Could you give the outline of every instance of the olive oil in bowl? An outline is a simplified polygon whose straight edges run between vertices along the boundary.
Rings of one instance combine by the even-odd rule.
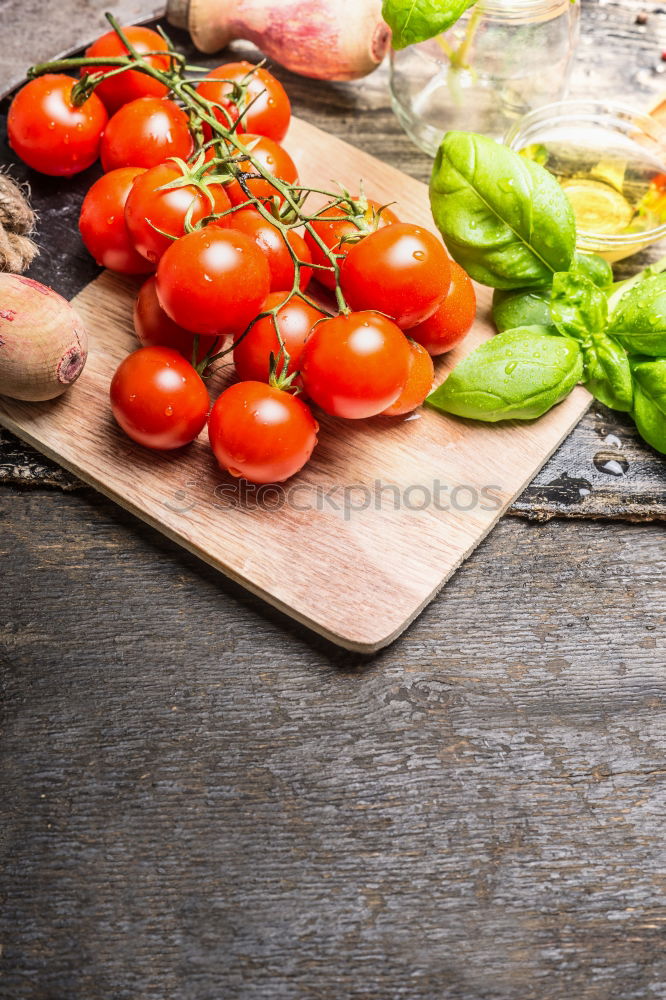
[[[622,108],[575,101],[543,108],[527,116],[511,131],[505,140],[509,146],[546,167],[559,181],[572,206],[577,224],[577,246],[580,251],[600,254],[613,263],[647,247],[666,235],[666,133],[648,116]]]

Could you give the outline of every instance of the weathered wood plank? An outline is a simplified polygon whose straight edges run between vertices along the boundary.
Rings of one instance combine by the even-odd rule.
[[[0,490],[2,577],[4,859],[0,872],[3,1000],[220,1000],[293,1000],[340,997],[368,1000],[644,1000],[666,996],[664,824],[666,820],[666,693],[663,672],[666,652],[666,550],[662,528],[626,525],[608,526],[559,522],[538,527],[504,520],[403,640],[369,662],[310,639],[260,602],[219,581],[218,575],[96,494],[24,494]]]

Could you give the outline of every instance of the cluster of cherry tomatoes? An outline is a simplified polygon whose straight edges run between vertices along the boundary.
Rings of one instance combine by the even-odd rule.
[[[390,207],[344,192],[307,211],[295,164],[281,144],[290,122],[290,104],[283,87],[265,68],[243,63],[224,64],[170,98],[169,73],[175,74],[174,57],[165,39],[148,28],[132,27],[104,35],[88,49],[82,74],[104,74],[103,78],[46,73],[29,82],[14,99],[7,122],[11,146],[32,168],[65,177],[88,167],[99,157],[105,174],[90,187],[82,206],[79,228],[86,247],[101,265],[123,274],[148,275],[135,300],[134,323],[141,347],[123,360],[110,383],[111,406],[116,420],[133,440],[153,449],[177,449],[195,439],[207,423],[210,442],[218,463],[232,474],[260,483],[281,481],[301,470],[316,446],[318,427],[310,404],[336,417],[355,419],[406,414],[421,404],[433,385],[433,356],[452,349],[470,329],[477,304],[467,273],[450,260],[441,241],[425,228],[400,221]],[[204,377],[231,353],[238,381],[221,392],[211,409]],[[133,65],[155,68],[156,74],[118,64],[130,51]]]

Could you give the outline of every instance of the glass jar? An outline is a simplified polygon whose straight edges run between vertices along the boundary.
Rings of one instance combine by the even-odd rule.
[[[393,108],[405,131],[422,150],[434,155],[445,132],[449,130],[475,131],[500,139],[514,121],[535,108],[562,99],[568,87],[574,49],[578,38],[580,2],[568,0],[479,0],[449,31],[437,37],[392,53],[390,87]]]

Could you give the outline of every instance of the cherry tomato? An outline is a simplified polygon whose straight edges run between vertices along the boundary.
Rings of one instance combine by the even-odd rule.
[[[209,406],[208,392],[201,378],[193,367],[175,350],[164,347],[144,347],[135,351],[123,360],[113,376],[110,388],[111,407],[116,421],[131,439],[144,446],[158,450],[170,450],[184,446],[196,438],[205,425]]]
[[[143,97],[166,97],[168,88],[155,79],[139,71],[129,70],[105,80],[96,86],[95,93],[105,106],[109,114],[114,114],[122,105]],[[168,52],[167,42],[156,32],[143,26],[128,26],[123,28],[124,33],[130,43],[138,53],[144,55],[149,52]],[[114,58],[126,55],[128,50],[115,31],[111,30],[96,40],[86,51],[86,57],[97,58],[110,57]],[[155,69],[163,71],[170,69],[171,59],[166,55],[150,55],[144,60]],[[82,75],[106,72],[114,69],[114,66],[96,66],[81,70]]]
[[[466,335],[472,326],[476,313],[476,298],[473,285],[467,273],[455,261],[450,261],[451,280],[447,296],[434,313],[421,323],[407,331],[409,337],[423,345],[431,355],[438,355],[453,349]]]
[[[257,483],[282,482],[298,472],[308,461],[317,442],[318,426],[306,404],[293,395],[261,382],[248,381],[234,384],[224,391],[216,401],[211,412],[208,429],[211,446],[219,465],[235,476]]]
[[[160,306],[156,291],[156,280],[154,276],[146,281],[140,290],[134,306],[134,326],[142,346],[165,346],[178,351],[186,360],[191,362],[195,335],[173,322]],[[212,350],[219,351],[222,346],[222,340],[214,336],[201,336],[198,341],[197,362],[200,362]]]
[[[125,223],[124,208],[126,200],[135,178],[144,172],[142,168],[120,168],[102,176],[91,187],[84,198],[79,219],[79,227],[83,241],[89,252],[101,266],[126,274],[144,274],[154,270],[153,266],[136,251]]]
[[[279,360],[280,344],[272,316],[268,316],[255,321],[248,332],[234,347],[233,356],[239,378],[243,380],[268,381],[271,352]],[[277,311],[276,318],[282,339],[290,358],[286,373],[278,366],[279,374],[291,374],[298,370],[303,349],[315,323],[323,319],[325,314],[294,296]],[[262,307],[262,311],[272,309],[284,302],[287,291],[270,294]]]
[[[194,225],[210,214],[223,212],[230,208],[230,203],[222,184],[205,184],[205,190],[199,185],[189,184],[181,185],[185,172],[175,161],[170,160],[149,169],[137,180],[128,198],[125,210],[125,219],[135,246],[139,253],[150,261],[157,262],[173,241],[156,230],[158,229],[179,238],[185,234],[185,218],[190,214],[190,222]],[[163,186],[175,183],[179,185],[165,190]]]
[[[153,167],[173,155],[187,160],[193,149],[193,140],[188,125],[188,118],[184,111],[172,101],[153,97],[144,97],[131,102],[120,108],[109,121],[101,144],[101,160],[105,171],[125,166]]]
[[[293,259],[278,228],[270,223],[256,209],[248,208],[237,210],[220,220],[218,224],[244,232],[254,240],[267,259],[271,275],[271,292],[288,290],[293,287],[295,267]],[[294,230],[290,230],[287,237],[288,241],[300,261],[311,261],[310,252],[302,236]],[[301,267],[299,285],[303,291],[308,286],[312,273],[312,268]]]
[[[404,387],[397,400],[389,407],[383,411],[383,415],[392,416],[402,415],[410,412],[422,404],[426,396],[431,392],[434,376],[434,368],[432,360],[426,349],[414,341],[408,341],[410,353],[409,358],[407,379]]]
[[[297,182],[298,176],[295,164],[285,149],[272,139],[256,135],[242,135],[241,140],[253,157],[277,179],[292,184]],[[242,171],[256,176],[246,179],[247,187],[255,197],[269,203],[274,198],[280,204],[285,200],[270,181],[258,176],[250,160],[241,160],[239,166]],[[239,205],[248,201],[247,197],[237,179],[233,179],[224,185],[232,204]],[[210,159],[215,155],[211,146],[206,157]]]
[[[301,374],[306,391],[312,400],[328,413],[336,416],[360,419],[370,417],[382,412],[396,401],[403,389],[408,375],[410,352],[407,339],[397,325],[377,312],[363,311],[324,320],[315,327],[305,346],[301,359]]]
[[[390,208],[384,208],[376,201],[358,198],[353,200],[358,206],[358,212],[349,213],[340,206],[322,209],[320,214],[325,219],[316,219],[312,224],[313,229],[328,248],[345,257],[354,244],[379,228],[398,223],[398,218]],[[331,262],[312,235],[306,230],[305,240],[310,250],[313,262],[324,267],[331,267]],[[323,270],[316,269],[316,279],[327,288],[335,289],[335,278],[332,270]]]
[[[284,138],[289,126],[291,115],[289,98],[281,83],[264,67],[256,67],[246,61],[222,64],[210,72],[210,80],[204,79],[197,87],[199,94],[206,99],[221,105],[234,113],[236,118],[242,113],[241,122],[243,129],[255,134],[266,136],[279,142]],[[226,127],[227,121],[223,112],[216,111],[216,116]],[[220,82],[229,79],[232,83]]]
[[[240,232],[210,226],[186,235],[173,243],[161,258],[157,273],[157,293],[161,306],[176,323],[195,332],[207,334],[240,334],[258,313],[269,292],[270,272],[265,257],[250,237]]]
[[[93,92],[81,106],[75,106],[72,99],[72,90],[77,81],[67,75],[47,74],[29,82],[15,96],[9,110],[7,124],[9,143],[18,156],[33,169],[52,176],[70,176],[88,168],[99,156],[100,144],[107,121],[107,114],[103,104]]]
[[[341,287],[348,304],[354,309],[375,309],[388,315],[404,330],[421,322],[433,313],[446,296],[450,281],[450,261],[442,243],[429,230],[410,224],[399,223],[378,230],[351,248],[341,269]]]

